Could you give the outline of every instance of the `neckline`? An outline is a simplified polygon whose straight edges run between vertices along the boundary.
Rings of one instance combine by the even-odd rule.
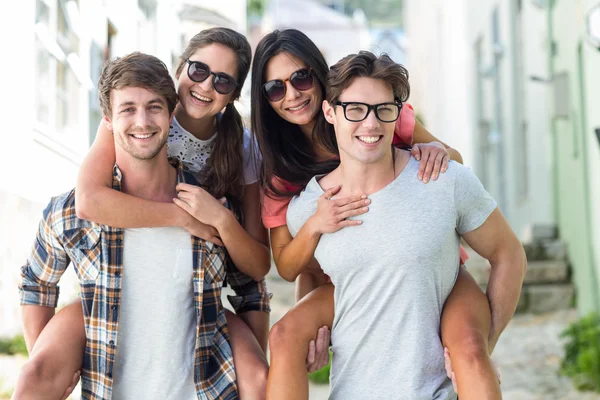
[[[175,116],[174,115],[171,125],[181,133],[185,135],[190,139],[194,141],[202,144],[206,144],[210,143],[214,140],[218,133],[219,132],[216,132],[209,138],[205,140],[200,139],[195,136],[190,132],[185,129],[179,122]]]
[[[370,194],[368,196],[369,199],[373,199],[373,197],[379,197],[381,193],[385,192],[389,190],[398,184],[404,177],[408,173],[407,170],[412,168],[412,167],[416,161],[409,153],[409,159],[400,173],[391,181],[386,185],[377,191]],[[307,186],[310,185],[315,185],[320,196],[325,192],[319,183],[318,179],[322,178],[325,174],[319,175],[313,177]]]

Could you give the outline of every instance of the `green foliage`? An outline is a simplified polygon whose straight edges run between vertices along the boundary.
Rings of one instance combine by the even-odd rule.
[[[327,365],[321,369],[309,374],[309,380],[315,383],[320,384],[328,384],[329,382],[330,370],[331,364],[331,360],[332,354],[330,350],[330,359],[328,365]]]
[[[4,354],[11,355],[21,354],[26,356],[28,354],[24,338],[22,335],[18,335],[12,338],[0,338],[0,354]]]
[[[368,0],[318,0],[324,4],[343,4],[344,14],[351,16],[356,9],[362,9],[371,27],[401,27],[403,24],[402,18],[403,4],[403,0],[380,0],[376,1]]]
[[[247,11],[248,15],[259,16],[260,18],[263,14],[266,6],[267,0],[248,0],[247,5]]]
[[[593,313],[570,325],[560,336],[567,339],[565,346],[565,356],[561,363],[561,373],[572,378],[575,386],[580,390],[592,390],[600,393],[600,315]]]

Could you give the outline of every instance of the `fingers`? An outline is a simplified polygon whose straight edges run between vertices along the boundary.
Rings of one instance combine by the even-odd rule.
[[[329,200],[341,189],[341,185],[337,185],[326,190],[324,194],[320,197],[326,198],[325,199]]]
[[[424,177],[429,158],[429,153],[427,152],[423,152],[420,159],[420,164],[418,174],[418,179],[424,181]]]
[[[436,156],[433,165],[432,180],[436,181],[439,176],[441,170],[442,164],[442,162],[447,153],[443,152],[439,152]]]
[[[173,201],[175,204],[190,214],[192,213],[192,210],[190,205],[184,201],[178,198],[174,198]]]
[[[421,150],[419,145],[417,144],[416,144],[412,146],[411,150],[411,154],[418,162],[421,158]]]
[[[188,203],[189,203],[195,199],[195,197],[192,193],[184,191],[182,191],[177,193],[177,197],[182,200]]]
[[[344,207],[357,203],[364,203],[361,205],[366,205],[370,203],[370,200],[368,200],[366,195],[354,195],[356,196],[351,196],[333,200],[334,205],[338,206],[339,207]]]
[[[449,153],[445,155],[443,159],[441,170],[442,173],[446,172],[448,168],[448,164],[450,159],[450,155]]]
[[[311,340],[309,344],[309,348],[306,361],[308,372],[314,372],[314,368],[315,354],[316,348],[315,350],[316,345],[314,340]]]
[[[328,364],[329,360],[329,352],[330,332],[327,326],[323,326],[323,327],[319,329],[316,346],[316,368],[320,369],[324,367]]]
[[[450,356],[449,352],[447,348],[444,348],[445,369],[446,369],[447,376],[452,382],[453,388],[456,393],[458,393],[458,391],[456,379],[455,374],[452,368]]]
[[[339,221],[342,221],[347,219],[348,218],[355,216],[361,215],[366,213],[369,209],[368,207],[362,207],[362,208],[351,210],[338,214]]]
[[[79,381],[80,377],[80,371],[77,371],[73,376],[71,384],[67,388],[60,400],[64,400],[68,398],[73,391],[74,389],[77,385]]]
[[[429,182],[431,178],[435,162],[435,155],[430,152],[422,155],[421,166],[426,159],[426,164],[424,172],[422,176],[422,181],[425,183]]]
[[[215,236],[213,236],[209,238],[205,240],[207,240],[222,247],[224,247],[224,244],[221,239]]]

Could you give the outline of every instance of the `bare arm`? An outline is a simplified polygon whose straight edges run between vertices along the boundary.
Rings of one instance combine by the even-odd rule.
[[[242,227],[231,213],[225,213],[225,218],[219,223],[215,225],[226,248],[233,261],[240,270],[246,273],[257,281],[264,278],[270,269],[270,253],[269,253],[267,232],[262,223],[260,216],[260,187],[259,182],[246,186],[243,205],[244,217],[244,226]]]
[[[463,160],[461,154],[456,150],[452,148],[438,139],[428,131],[425,128],[418,120],[416,120],[414,129],[413,138],[413,143],[416,144],[437,142],[442,144],[446,149],[449,153],[451,159],[458,162],[462,164]]]
[[[93,221],[97,223],[115,227],[126,228],[181,226],[188,230],[191,234],[216,243],[223,244],[216,238],[217,234],[216,229],[201,223],[173,203],[154,202],[126,194],[112,189],[112,179],[115,157],[114,140],[112,134],[102,122],[98,128],[97,137],[80,167],[75,194],[76,211],[79,218]]]
[[[55,308],[35,305],[23,305],[21,310],[22,312],[22,319],[24,332],[24,336],[28,353],[30,354],[40,334],[55,313]]]
[[[526,257],[523,247],[504,217],[497,207],[483,224],[478,228],[463,235],[464,240],[479,254],[490,261],[492,271],[487,289],[487,296],[490,303],[492,322],[489,341],[490,353],[495,346],[500,335],[512,317],[517,306],[526,269]]]
[[[218,200],[205,190],[197,186],[181,183],[177,185],[178,198],[174,199],[175,204],[201,222],[216,228],[222,241],[235,265],[243,272],[257,281],[261,280],[268,273],[270,266],[270,260],[268,248],[266,244],[266,233],[259,216],[260,212],[260,189],[258,183],[248,185],[244,199],[244,211],[245,215],[244,228],[240,225],[236,217]]]
[[[115,161],[115,153],[113,136],[104,123],[100,123],[96,139],[91,147],[80,168],[76,188],[76,211],[79,218],[93,221],[98,223],[115,227],[128,228],[174,226],[184,226],[187,222],[186,214],[174,204],[149,201],[125,194],[112,189],[112,178]]]

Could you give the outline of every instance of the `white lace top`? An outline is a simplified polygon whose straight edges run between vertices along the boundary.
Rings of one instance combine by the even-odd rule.
[[[173,118],[168,139],[168,156],[178,158],[190,172],[197,176],[201,175],[214,146],[214,140],[218,134],[217,132],[210,138],[206,140],[200,140],[181,126],[175,117]],[[260,156],[257,145],[250,132],[247,128],[244,128],[243,148],[244,166],[244,174],[245,184],[248,185],[258,181],[258,173],[260,166]]]

